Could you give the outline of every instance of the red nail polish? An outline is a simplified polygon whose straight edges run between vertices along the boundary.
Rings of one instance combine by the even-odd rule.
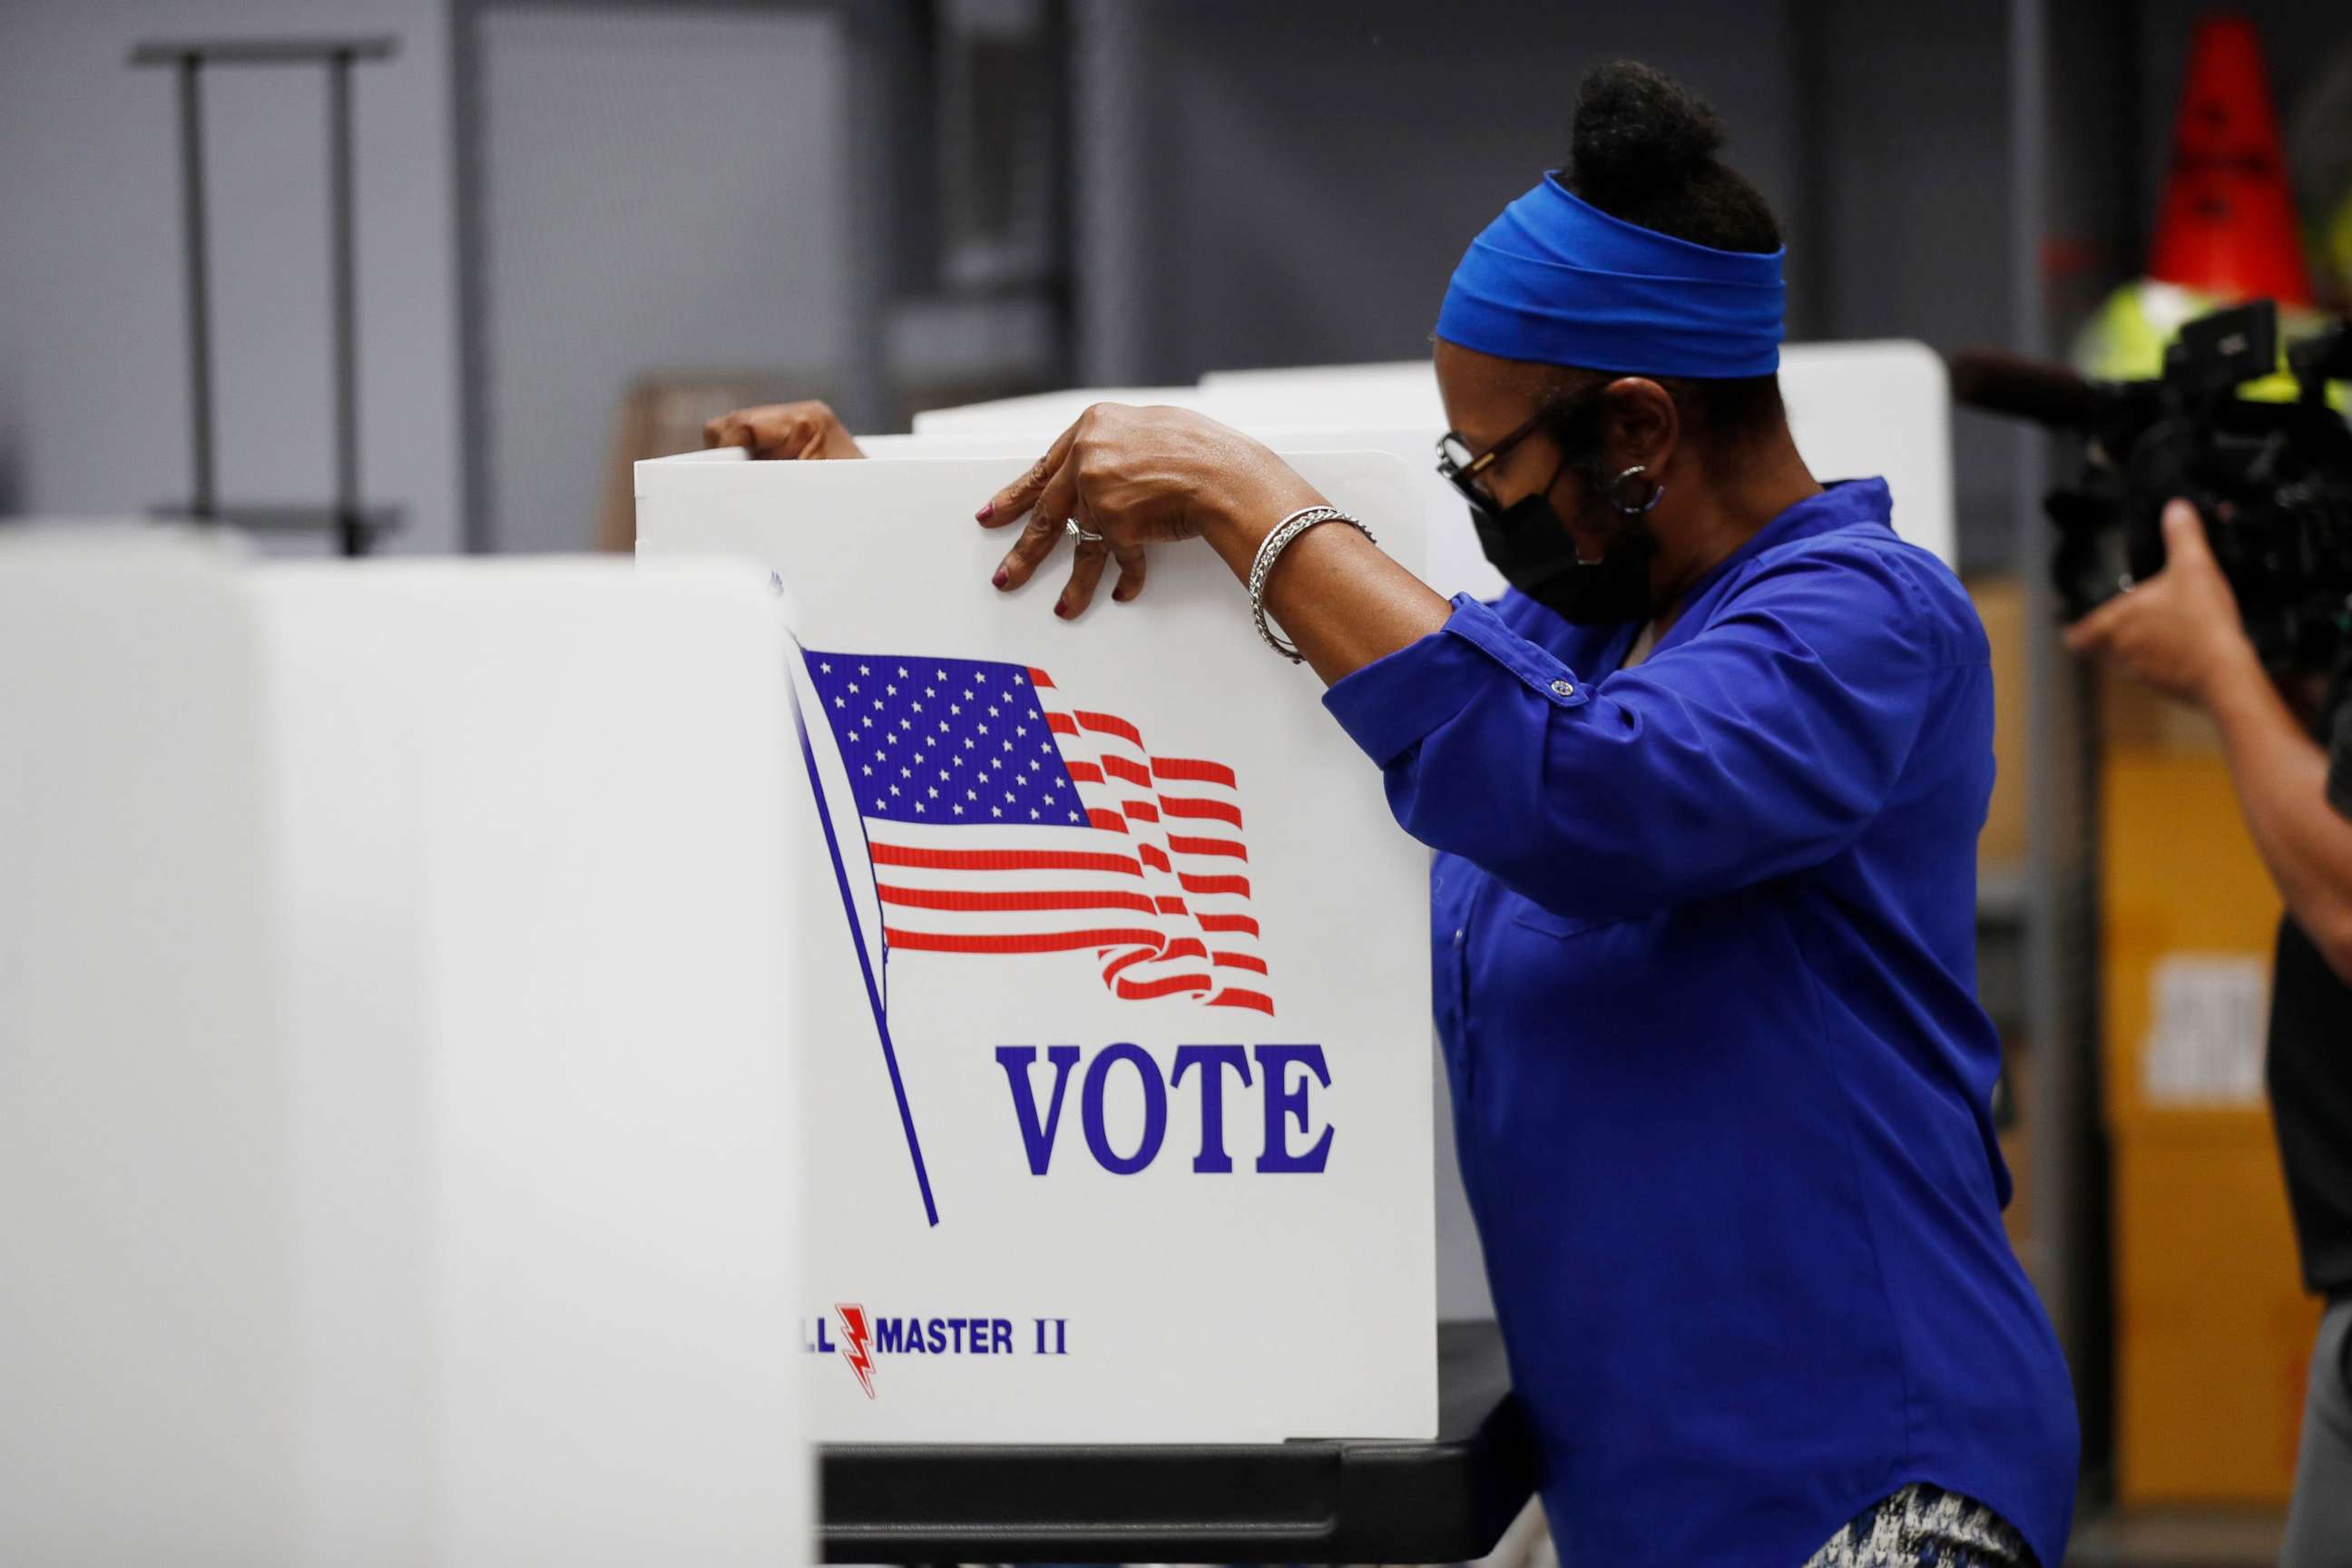
[[[1060,617],[1066,618],[1070,613],[1069,606],[1066,599],[1061,599],[1056,602],[1055,613]]]
[[[985,521],[992,516],[994,509],[992,500],[982,505],[975,514],[976,521]]]
[[[1009,571],[1001,567],[994,574],[992,580],[993,586],[1001,590],[1006,587],[1009,582]]]

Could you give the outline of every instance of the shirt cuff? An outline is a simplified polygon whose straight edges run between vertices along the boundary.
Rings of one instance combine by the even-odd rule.
[[[1444,627],[1342,678],[1326,691],[1323,703],[1363,752],[1384,769],[1441,724],[1465,709],[1497,679],[1516,680],[1556,708],[1573,709],[1590,700],[1587,686],[1551,653],[1511,630],[1489,606],[1465,593],[1452,599],[1453,611]]]

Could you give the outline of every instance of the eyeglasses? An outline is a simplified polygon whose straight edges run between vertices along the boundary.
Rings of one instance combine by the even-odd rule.
[[[1490,517],[1498,510],[1494,498],[1475,481],[1478,477],[1506,456],[1511,449],[1538,429],[1558,411],[1546,405],[1482,454],[1473,456],[1465,440],[1456,432],[1449,430],[1437,441],[1437,471],[1457,489],[1473,510]]]

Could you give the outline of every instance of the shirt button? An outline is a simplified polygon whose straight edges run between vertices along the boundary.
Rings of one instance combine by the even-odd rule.
[[[1452,935],[1452,944],[1457,951],[1465,946],[1466,935],[1465,928],[1456,928]]]
[[[1561,697],[1573,696],[1575,688],[1572,683],[1563,678],[1550,682],[1550,689],[1553,693]]]

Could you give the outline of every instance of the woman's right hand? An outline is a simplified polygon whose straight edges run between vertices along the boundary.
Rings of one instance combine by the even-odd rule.
[[[707,422],[704,432],[705,447],[742,447],[753,459],[813,460],[862,458],[865,455],[828,405],[817,399],[742,408]]]

